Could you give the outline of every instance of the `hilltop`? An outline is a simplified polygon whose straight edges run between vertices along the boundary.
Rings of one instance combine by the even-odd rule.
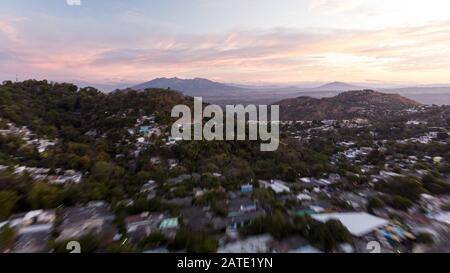
[[[308,97],[300,97],[283,100],[275,104],[280,105],[280,116],[282,120],[312,120],[335,119],[347,119],[359,117],[364,118],[377,118],[391,111],[399,110],[420,105],[420,103],[396,94],[387,94],[378,92],[371,90],[365,90],[361,91],[351,91],[342,93],[334,97],[320,99]]]

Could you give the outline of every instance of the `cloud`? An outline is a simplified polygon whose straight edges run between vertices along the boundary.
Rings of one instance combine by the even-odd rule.
[[[8,42],[17,41],[18,39],[18,31],[15,25],[16,22],[23,20],[24,19],[18,18],[8,18],[4,19],[0,19],[0,39],[4,39],[10,41]]]
[[[314,11],[321,11],[325,13],[336,13],[350,11],[355,9],[359,7],[363,2],[364,1],[358,0],[309,0],[308,2],[308,6],[309,10]]]
[[[155,31],[150,35],[131,36],[116,43],[101,38],[83,39],[76,37],[63,37],[38,41],[26,40],[13,46],[4,43],[0,44],[0,73],[15,70],[35,78],[39,76],[54,79],[77,79],[89,81],[101,81],[107,78],[127,79],[131,81],[140,81],[160,76],[205,77],[226,81],[256,81],[264,79],[276,82],[341,80],[364,82],[367,78],[385,79],[387,81],[405,81],[412,78],[426,82],[433,81],[446,82],[450,66],[450,21],[441,21],[413,27],[401,27],[367,31],[358,30],[326,29],[305,30],[289,28],[277,28],[269,30],[237,30],[221,34],[197,34],[179,33],[172,31]],[[0,34],[8,38],[24,36],[10,23],[0,25]]]
[[[67,5],[72,6],[80,6],[82,4],[81,1],[82,0],[66,0]]]

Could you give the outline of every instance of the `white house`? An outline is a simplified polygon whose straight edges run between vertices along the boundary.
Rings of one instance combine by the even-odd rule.
[[[333,213],[313,215],[312,217],[316,220],[322,222],[326,222],[330,220],[339,220],[349,231],[353,236],[360,237],[368,234],[379,228],[383,227],[389,224],[388,220],[371,215],[367,213],[359,212],[355,212],[353,213]]]

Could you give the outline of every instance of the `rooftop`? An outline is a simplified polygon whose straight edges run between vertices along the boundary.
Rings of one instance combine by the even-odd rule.
[[[353,235],[358,237],[363,236],[373,231],[378,228],[382,227],[390,223],[385,219],[374,216],[367,213],[362,213],[356,212],[354,213],[334,213],[313,215],[312,217],[316,220],[322,222],[326,222],[330,220],[339,220],[349,231]]]

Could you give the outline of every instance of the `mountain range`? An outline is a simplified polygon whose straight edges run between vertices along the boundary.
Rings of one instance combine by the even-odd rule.
[[[291,98],[304,97],[321,98],[332,97],[346,91],[369,89],[386,93],[392,93],[401,95],[424,104],[450,104],[450,87],[443,86],[435,87],[424,86],[418,87],[390,88],[376,88],[368,86],[361,86],[349,84],[342,82],[333,82],[315,87],[311,87],[272,85],[243,85],[228,83],[221,83],[202,78],[186,79],[181,79],[176,78],[159,78],[130,87],[131,89],[140,90],[144,90],[150,88],[158,88],[175,90],[179,91],[188,96],[201,96],[206,102],[218,104],[222,105],[227,104],[272,104],[275,102]]]

